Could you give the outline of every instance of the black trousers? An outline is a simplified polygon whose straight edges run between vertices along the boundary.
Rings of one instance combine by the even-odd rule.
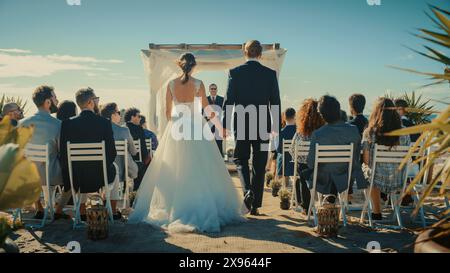
[[[242,186],[244,190],[244,196],[249,191],[253,192],[255,198],[252,207],[254,208],[258,208],[262,206],[264,188],[265,168],[268,157],[268,150],[261,150],[261,145],[267,145],[269,141],[255,140],[237,140],[236,143],[234,153],[234,163],[236,164]],[[252,170],[250,175],[249,159],[252,151]]]
[[[217,145],[220,152],[223,158],[224,153],[223,155],[223,140],[216,140]]]
[[[306,164],[299,164],[298,169],[298,171],[300,178],[295,181],[296,185],[296,191],[297,201],[301,207],[305,210],[308,210],[311,197],[310,192],[310,191],[306,182],[306,177],[309,177],[308,168]]]
[[[296,183],[297,195],[297,196],[301,196],[301,200],[296,200],[300,202],[300,204],[303,209],[308,210],[311,198],[309,184],[305,181],[312,181],[313,177],[312,176],[314,171],[313,169],[309,169],[306,164],[299,164],[298,169],[298,171],[300,175],[300,179],[297,179]],[[332,183],[330,192],[325,194],[332,194],[336,196],[338,195],[337,189],[334,183]]]

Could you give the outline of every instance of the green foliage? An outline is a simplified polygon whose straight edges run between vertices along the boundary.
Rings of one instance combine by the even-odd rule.
[[[0,99],[0,112],[2,111],[3,107],[5,104],[14,102],[15,103],[24,111],[24,115],[27,111],[27,109],[26,108],[28,103],[27,100],[25,100],[19,97],[8,97],[4,93]]]

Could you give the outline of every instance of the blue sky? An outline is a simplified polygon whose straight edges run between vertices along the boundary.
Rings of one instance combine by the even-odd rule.
[[[288,50],[280,78],[280,84],[283,100],[283,107],[292,106],[297,107],[303,98],[314,97],[327,93],[335,95],[341,102],[343,109],[347,110],[347,97],[354,92],[361,92],[367,96],[369,109],[374,98],[389,91],[395,94],[411,91],[428,82],[420,76],[406,73],[385,67],[391,65],[415,68],[427,71],[442,71],[443,67],[413,53],[402,45],[419,48],[422,42],[411,35],[417,27],[434,27],[424,13],[429,2],[450,10],[450,1],[436,0],[381,0],[381,6],[369,6],[365,0],[239,0],[218,1],[194,0],[190,1],[114,0],[81,0],[81,6],[69,6],[65,0],[0,0],[0,92],[29,98],[34,87],[44,83],[55,86],[59,99],[73,99],[75,91],[84,86],[92,86],[104,102],[115,101],[122,107],[137,106],[147,112],[148,86],[138,50],[147,48],[148,43],[241,43],[251,39],[257,39],[264,43],[279,43]],[[207,83],[218,82],[219,92],[223,94],[226,88],[226,73],[212,72],[197,75]],[[448,97],[449,89],[446,85],[421,90],[425,97],[438,99]]]

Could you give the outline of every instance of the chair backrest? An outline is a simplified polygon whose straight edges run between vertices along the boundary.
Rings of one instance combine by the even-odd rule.
[[[308,156],[309,152],[310,145],[310,141],[302,141],[297,145],[295,145],[295,152],[296,158],[300,156]]]
[[[139,162],[142,162],[142,154],[141,149],[140,140],[134,140],[133,143],[139,155]]]
[[[45,179],[47,187],[49,187],[51,183],[50,184],[49,165],[49,144],[41,145],[34,144],[28,143],[25,147],[24,154],[27,159],[33,162],[38,162],[45,163]]]
[[[24,151],[25,157],[31,161],[36,162],[44,162],[44,163],[48,162],[49,153],[48,148],[48,143],[47,145],[27,144]]]
[[[150,138],[147,138],[146,140],[145,138],[147,150],[151,152],[152,150],[152,142]]]
[[[352,163],[353,157],[353,148],[354,150],[353,143],[348,145],[322,145],[316,144],[316,148],[315,159],[316,164],[321,163]]]
[[[105,186],[109,185],[108,184],[106,162],[105,141],[98,143],[73,143],[67,142],[67,152],[69,175],[71,186],[72,196],[75,196],[73,181],[73,169],[72,162],[93,162],[95,161],[102,162],[102,168]]]
[[[373,156],[373,164],[380,163],[401,163],[407,155],[409,150],[410,150],[410,146],[394,146],[392,147],[375,144]]]
[[[67,142],[67,151],[68,159],[69,163],[77,161],[105,161],[105,142],[103,141],[100,143],[73,143]]]
[[[128,151],[127,142],[126,140],[118,140],[120,141],[115,141],[115,145],[117,154],[119,156],[125,156],[129,153],[126,152]]]

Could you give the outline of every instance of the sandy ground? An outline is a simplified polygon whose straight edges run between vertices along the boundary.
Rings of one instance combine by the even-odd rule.
[[[10,236],[16,243],[22,253],[43,253],[68,252],[67,245],[69,241],[79,241],[82,252],[169,252],[184,253],[188,252],[213,253],[258,253],[262,252],[279,253],[336,252],[365,252],[367,243],[371,241],[378,241],[385,252],[409,252],[413,250],[412,244],[416,236],[412,230],[397,231],[386,229],[370,229],[358,223],[360,212],[351,212],[350,225],[340,228],[338,237],[334,239],[327,239],[318,237],[313,228],[309,227],[304,217],[299,213],[293,210],[284,211],[279,208],[279,198],[272,197],[270,189],[266,189],[264,195],[264,201],[263,208],[259,211],[265,216],[255,217],[248,215],[248,221],[240,225],[224,227],[221,233],[215,234],[200,234],[196,233],[184,234],[168,234],[163,231],[145,224],[135,225],[129,225],[123,222],[118,222],[110,226],[109,236],[106,240],[98,241],[92,241],[87,239],[86,229],[72,230],[71,221],[60,220],[46,225],[43,229],[33,230],[29,228],[16,231]],[[406,227],[413,228],[418,226],[410,221],[408,214],[404,214]],[[240,192],[241,190],[238,179],[233,172],[233,181]]]

